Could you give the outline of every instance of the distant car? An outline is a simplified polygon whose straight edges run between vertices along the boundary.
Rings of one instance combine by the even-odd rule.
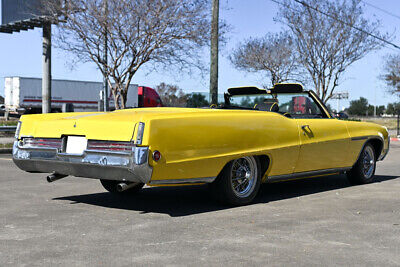
[[[212,190],[225,202],[236,205],[248,204],[253,200],[263,182],[273,182],[340,173],[346,173],[352,183],[368,183],[373,181],[377,161],[385,157],[389,149],[389,136],[386,128],[372,123],[339,120],[332,117],[328,110],[313,91],[305,91],[299,84],[279,84],[270,89],[261,89],[253,87],[230,88],[225,95],[225,103],[218,107],[209,109],[181,108],[139,108],[109,112],[99,112],[27,115],[22,116],[16,134],[17,140],[14,144],[13,159],[17,167],[29,172],[52,173],[46,178],[51,182],[69,175],[99,179],[106,190],[114,193],[135,192],[141,189],[144,184],[157,185],[210,183]]]
[[[340,113],[335,113],[335,117],[339,119],[347,119],[349,118],[348,114],[347,114],[344,112],[338,112]]]

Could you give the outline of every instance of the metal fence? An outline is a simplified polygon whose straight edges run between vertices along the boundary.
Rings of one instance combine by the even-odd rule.
[[[0,126],[0,132],[15,132],[17,127],[15,126]]]

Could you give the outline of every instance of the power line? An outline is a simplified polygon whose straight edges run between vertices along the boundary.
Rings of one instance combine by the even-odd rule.
[[[367,2],[363,0],[361,0],[363,3],[369,6],[379,10],[382,12],[387,14],[398,19],[400,19],[400,16],[395,14],[391,12],[386,10],[374,5]]]
[[[292,0],[306,7],[314,10],[324,15],[333,19],[350,27],[366,34],[387,44],[391,45],[396,48],[399,49],[400,49],[400,47],[393,43],[384,39],[383,38],[376,35],[368,32],[358,27],[352,25],[329,14],[325,12],[321,11],[317,8],[313,7],[306,3],[302,1],[298,0]]]
[[[318,8],[310,6],[310,5],[302,1],[298,0],[292,0],[304,6],[320,13],[347,26],[354,29],[366,34],[369,36],[379,40],[385,43],[394,47],[395,48],[400,50],[400,46],[399,46],[376,35],[366,31],[358,27],[352,25],[329,14],[318,9]],[[276,0],[269,0],[271,1],[296,11],[299,11],[290,7],[290,6]]]

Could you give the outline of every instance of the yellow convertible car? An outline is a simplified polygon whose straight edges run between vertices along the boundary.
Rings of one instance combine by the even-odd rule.
[[[271,89],[261,89],[254,87],[229,88],[225,96],[225,103],[215,108],[204,109],[182,108],[141,108],[104,112],[69,113],[25,115],[20,120],[13,149],[13,160],[18,167],[28,172],[49,173],[47,180],[51,182],[69,175],[99,179],[106,190],[115,193],[137,192],[144,184],[153,185],[208,183],[219,198],[228,203],[238,205],[250,203],[256,195],[262,183],[341,173],[346,173],[352,183],[368,183],[374,180],[376,161],[383,159],[389,151],[389,139],[387,128],[371,123],[338,120],[333,117],[313,91],[305,91],[300,84],[277,84]]]

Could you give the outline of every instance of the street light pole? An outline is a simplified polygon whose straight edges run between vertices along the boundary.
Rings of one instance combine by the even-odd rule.
[[[397,111],[397,137],[400,137],[400,109],[398,110]]]
[[[108,112],[109,108],[109,100],[108,96],[109,94],[107,77],[108,73],[108,40],[107,23],[107,19],[108,9],[107,0],[106,0],[104,4],[104,16],[105,20],[104,33],[104,50],[103,61],[104,65],[103,84],[103,92],[104,90],[103,99],[103,106],[104,104],[103,110]]]
[[[337,108],[336,112],[339,113],[340,111],[340,100],[343,99],[348,99],[348,92],[337,92],[332,94],[332,99],[337,99]]]
[[[47,22],[43,24],[43,43],[42,66],[43,70],[42,77],[42,113],[50,113],[51,111],[51,54],[51,22]]]
[[[213,0],[212,4],[212,8],[211,41],[211,52],[210,75],[210,100],[211,104],[218,105],[218,67],[219,33],[219,0]]]
[[[337,99],[337,111],[335,112],[339,113],[340,111],[340,101],[341,97],[339,96]]]
[[[378,116],[377,115],[377,111],[376,106],[377,108],[376,93],[376,87],[374,87],[374,117]]]

